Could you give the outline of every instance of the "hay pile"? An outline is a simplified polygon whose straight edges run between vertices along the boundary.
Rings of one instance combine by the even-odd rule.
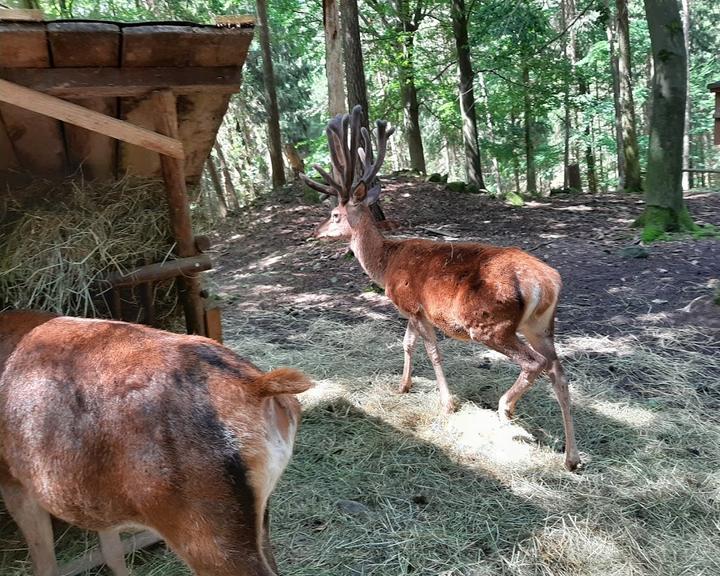
[[[68,180],[55,184],[39,181],[24,189],[7,192],[0,199],[0,237],[4,240],[0,246],[0,308],[32,308],[72,315],[89,316],[107,316],[107,310],[100,295],[109,288],[104,280],[110,272],[132,270],[143,257],[149,262],[160,262],[167,258],[172,248],[169,236],[167,207],[162,184],[155,181],[140,181],[127,178],[118,181],[102,183]],[[162,298],[174,300],[175,291],[164,290]]]

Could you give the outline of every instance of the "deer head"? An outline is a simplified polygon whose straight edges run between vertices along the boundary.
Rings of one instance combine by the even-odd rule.
[[[351,115],[337,115],[331,120],[326,129],[332,168],[330,174],[317,164],[313,166],[325,182],[317,182],[301,172],[300,177],[309,187],[324,194],[338,197],[338,205],[332,209],[330,217],[319,226],[314,235],[318,237],[337,238],[350,238],[364,214],[369,215],[368,205],[377,201],[381,190],[376,178],[384,160],[388,138],[394,133],[394,128],[388,128],[386,121],[377,120],[377,132],[378,154],[374,159],[371,137],[367,129],[362,126],[362,108],[355,105]]]

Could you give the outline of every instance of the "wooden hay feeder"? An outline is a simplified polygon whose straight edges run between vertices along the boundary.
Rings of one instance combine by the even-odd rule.
[[[167,264],[148,264],[129,274],[108,279],[114,287],[143,284],[178,276],[188,332],[220,338],[219,311],[206,309],[202,295],[199,273],[212,267],[208,257],[200,254],[206,242],[193,236],[186,186],[198,182],[232,94],[239,90],[242,69],[254,31],[252,20],[245,18],[232,21],[230,27],[174,22],[124,23],[92,21],[39,21],[35,11],[0,10],[0,184],[5,188],[21,173],[53,179],[78,174],[87,179],[115,179],[128,175],[164,179],[177,259]],[[113,317],[120,317],[120,307],[115,301]]]

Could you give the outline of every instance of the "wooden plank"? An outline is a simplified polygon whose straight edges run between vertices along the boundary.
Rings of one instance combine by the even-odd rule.
[[[162,135],[104,115],[71,103],[0,79],[0,102],[4,102],[36,112],[127,142],[146,148],[177,159],[184,159],[184,153],[182,144],[179,140]]]
[[[52,118],[10,105],[0,104],[0,113],[3,117],[7,133],[12,142],[18,162],[24,168],[35,174],[50,176],[61,176],[66,172],[65,157],[65,148],[60,123]],[[52,64],[49,57],[45,25],[38,23],[0,23],[0,67],[11,68],[48,68]]]
[[[190,257],[196,254],[186,187],[183,161],[163,155],[160,158],[165,185],[169,210],[171,232],[176,243],[176,252],[181,257]],[[201,291],[202,287],[199,276],[190,272],[186,277],[178,279],[180,293],[184,308],[188,333],[205,335],[204,306]],[[150,101],[154,107],[157,131],[172,138],[178,138],[177,102],[174,95],[168,90],[154,92]]]
[[[5,171],[11,169],[15,169],[19,168],[19,163],[15,155],[14,149],[11,141],[7,134],[5,125],[0,114],[0,171]]]
[[[38,9],[22,9],[0,8],[0,21],[43,21],[44,17],[43,11]]]
[[[82,67],[117,66],[119,59],[120,30],[118,25],[106,23],[72,22],[61,22],[47,24],[50,51],[55,68],[45,72],[60,75],[67,74],[67,70],[70,66],[74,70],[82,70]],[[70,170],[74,172],[81,168],[85,177],[92,179],[110,179],[115,177],[117,141],[105,135],[68,124],[64,126],[67,159]],[[83,107],[108,116],[117,117],[118,98],[93,98],[87,93],[81,97],[69,100]]]
[[[205,309],[205,324],[206,336],[222,344],[223,342],[221,310],[217,305],[213,307],[209,307]]]
[[[204,94],[210,92],[225,94],[231,94],[239,91],[241,80],[241,69],[233,66],[220,67],[154,68],[121,68],[113,67],[34,69],[0,69],[0,78],[61,98],[96,98],[135,97],[147,95],[154,90],[169,88],[177,95]]]
[[[163,66],[168,67],[205,67],[232,66],[240,68],[245,60],[253,33],[253,28],[221,28],[190,26],[169,25],[128,27],[123,30],[123,67]],[[229,102],[229,95],[203,93],[178,96],[179,135],[186,147],[185,173],[189,183],[199,181],[204,163],[210,152]],[[152,155],[140,155],[130,147],[123,146],[122,166],[130,172],[153,176],[158,174],[159,160]],[[123,113],[131,122],[146,125],[152,122],[153,110],[141,102],[122,99]]]
[[[60,576],[75,576],[98,567],[106,562],[98,545],[88,551],[80,558],[59,567]],[[128,536],[122,539],[123,553],[127,555],[133,554],[137,551],[162,541],[162,537],[152,531],[146,530]]]
[[[251,15],[222,15],[218,16],[215,16],[214,20],[216,25],[223,26],[255,26],[255,17]]]

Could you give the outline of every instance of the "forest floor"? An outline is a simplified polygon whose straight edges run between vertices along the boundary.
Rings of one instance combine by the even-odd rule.
[[[501,426],[495,411],[499,397],[517,377],[518,369],[503,357],[480,346],[441,338],[447,378],[460,406],[455,415],[441,415],[432,369],[420,346],[416,354],[414,387],[408,395],[395,394],[402,370],[404,322],[385,295],[376,292],[345,244],[311,240],[313,229],[328,215],[327,204],[306,205],[298,188],[289,187],[243,217],[226,220],[215,238],[211,287],[222,301],[225,344],[265,369],[286,365],[300,368],[313,378],[317,387],[301,396],[304,412],[293,459],[272,497],[272,539],[281,574],[296,576],[397,575],[482,576],[486,575],[569,576],[720,574],[720,418],[720,309],[711,302],[714,282],[720,280],[720,240],[680,238],[654,244],[638,258],[637,233],[629,225],[643,208],[639,197],[615,195],[560,195],[513,207],[488,197],[451,193],[442,186],[399,177],[386,180],[383,207],[388,218],[403,224],[393,236],[478,241],[523,247],[557,268],[564,278],[556,340],[570,383],[582,468],[576,475],[562,469],[563,431],[559,410],[545,377],[519,403],[514,423]],[[134,575],[163,576],[188,573],[163,547],[136,555]],[[720,192],[705,191],[688,196],[689,209],[698,221],[720,225]],[[89,544],[87,539],[61,546],[67,558]],[[12,575],[29,574],[27,565],[16,564]]]

